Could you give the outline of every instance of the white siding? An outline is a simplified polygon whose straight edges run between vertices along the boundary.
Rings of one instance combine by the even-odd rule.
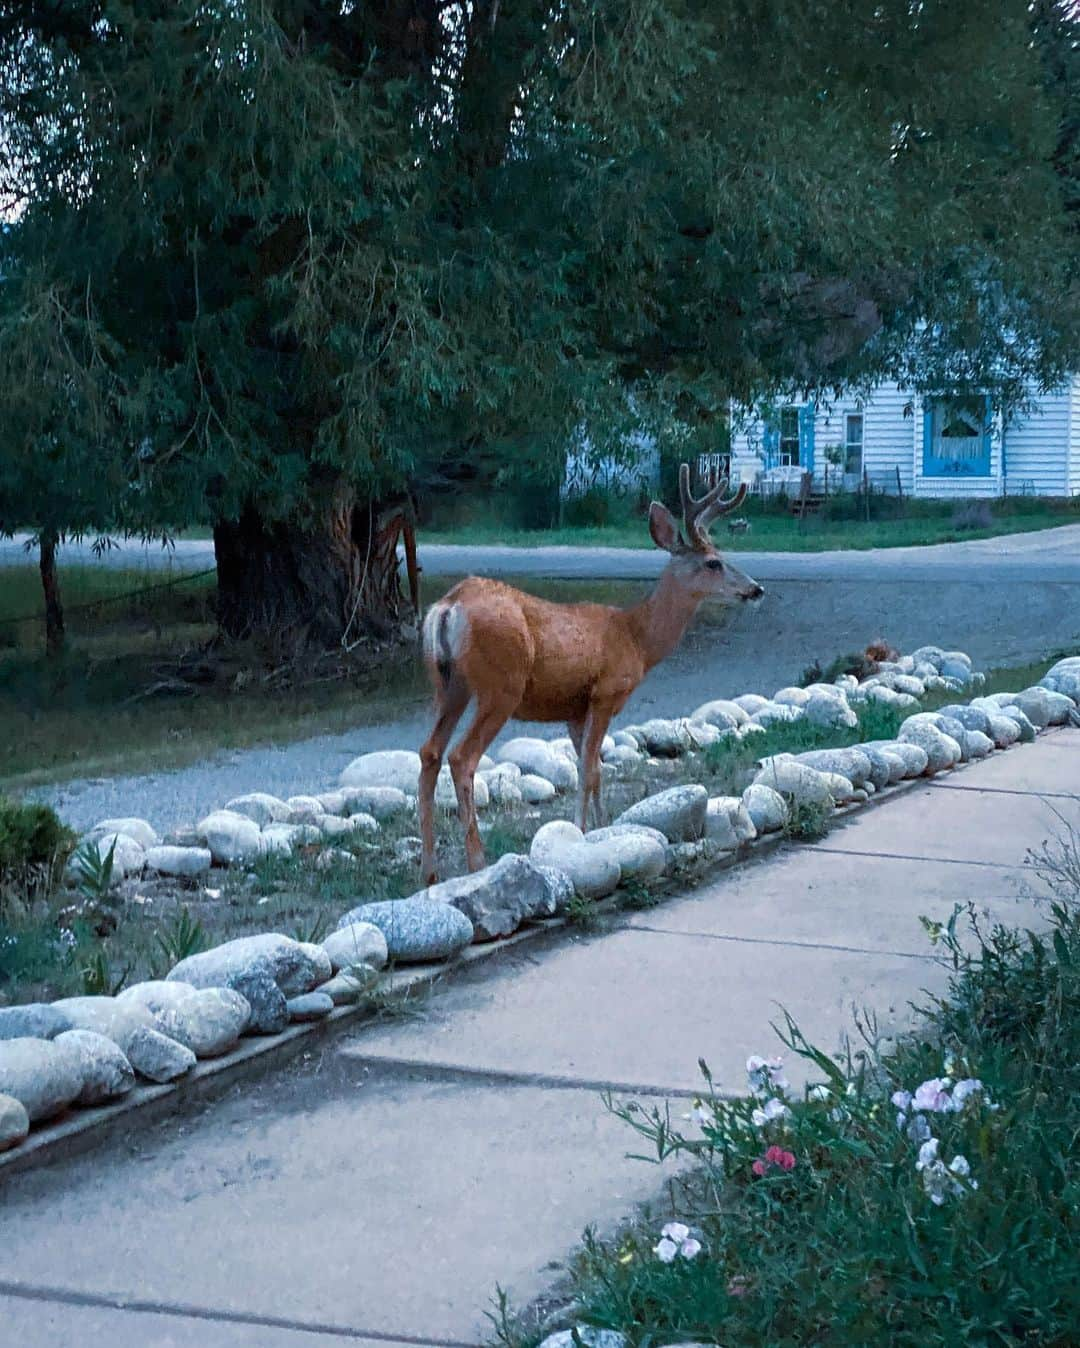
[[[1074,375],[1070,382],[1070,430],[1068,470],[1069,495],[1080,495],[1080,375]]]
[[[1006,493],[1010,495],[1026,494],[1046,496],[1067,494],[1069,490],[1070,466],[1070,427],[1076,395],[1076,379],[1060,388],[1039,397],[1037,410],[1031,414],[1008,422],[1004,430]]]
[[[986,497],[1027,491],[1035,495],[1058,496],[1080,493],[1080,375],[1074,375],[1065,387],[1039,397],[1035,413],[1011,422],[1003,429],[998,419],[992,434],[990,475],[975,477],[923,476],[923,405],[920,397],[889,382],[876,387],[861,405],[855,398],[841,398],[830,404],[818,403],[815,419],[815,482],[823,483],[827,448],[844,440],[845,415],[861,410],[863,417],[863,463],[873,487],[895,492],[897,469],[903,493],[923,497],[954,498]],[[736,481],[741,468],[760,467],[765,430],[759,417],[751,416],[732,436],[733,471]],[[733,408],[733,423],[739,419],[739,408]],[[1003,443],[1006,481],[1002,481]],[[801,405],[802,400],[793,398],[789,405]]]
[[[900,486],[905,496],[913,491],[912,416],[904,416],[904,408],[913,404],[912,396],[892,382],[876,387],[861,405],[852,400],[838,402],[831,413],[819,411],[815,432],[816,463],[820,460],[819,477],[823,471],[825,446],[843,440],[844,415],[850,411],[861,411],[863,416],[863,466],[872,487],[896,493],[896,472],[899,468]]]

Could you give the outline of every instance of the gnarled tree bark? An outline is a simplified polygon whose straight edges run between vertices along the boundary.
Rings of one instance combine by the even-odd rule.
[[[63,609],[56,567],[56,551],[59,539],[54,530],[43,530],[39,539],[39,565],[45,604],[46,638],[46,653],[49,658],[58,657],[63,651],[66,639]]]
[[[415,622],[418,606],[412,510],[408,504],[358,501],[351,493],[342,493],[337,502],[315,521],[269,520],[251,503],[237,520],[219,522],[213,531],[218,574],[218,618],[220,631],[230,639],[264,641],[279,655],[295,656],[306,650],[348,650],[368,638],[389,641]],[[397,545],[404,534],[410,595],[402,590]]]

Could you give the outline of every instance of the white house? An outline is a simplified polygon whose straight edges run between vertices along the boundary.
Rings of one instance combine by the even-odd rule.
[[[845,397],[829,403],[793,398],[766,415],[732,407],[731,478],[767,487],[783,482],[790,489],[809,471],[817,489],[828,483],[853,487],[865,478],[874,489],[921,497],[986,497],[1006,495],[1080,496],[1080,373],[1055,390],[1035,397],[1033,413],[1004,422],[991,411],[988,399],[945,397],[925,398],[885,382],[863,399]]]

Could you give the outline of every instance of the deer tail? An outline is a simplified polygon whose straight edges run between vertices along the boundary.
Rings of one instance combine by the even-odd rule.
[[[429,611],[425,618],[423,626],[423,646],[425,657],[430,665],[437,673],[443,687],[448,686],[453,675],[455,664],[459,659],[468,624],[466,612],[460,604],[437,602]]]

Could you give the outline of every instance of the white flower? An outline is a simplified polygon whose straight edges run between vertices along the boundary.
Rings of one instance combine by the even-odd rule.
[[[831,1097],[831,1092],[828,1086],[823,1084],[818,1084],[811,1087],[808,1092],[808,1099],[818,1102],[827,1102]]]
[[[907,1128],[907,1135],[910,1141],[918,1145],[924,1144],[930,1137],[930,1125],[923,1114],[914,1114],[911,1118]]]
[[[782,1073],[783,1059],[778,1057],[767,1059],[757,1055],[751,1055],[746,1062],[746,1069],[750,1088],[755,1093],[762,1093],[770,1089],[784,1091],[788,1089],[789,1083]]]
[[[947,1078],[935,1078],[922,1082],[915,1092],[912,1102],[915,1109],[936,1112],[945,1112],[950,1109],[950,1100],[947,1092],[949,1083]]]
[[[891,1097],[891,1103],[899,1110],[905,1113],[911,1108],[912,1100],[912,1094],[908,1091],[895,1091]]]
[[[791,1113],[790,1108],[777,1098],[773,1097],[768,1100],[763,1107],[752,1111],[752,1121],[756,1127],[763,1127],[769,1123],[782,1118],[790,1117]]]
[[[958,1113],[963,1107],[966,1101],[973,1096],[982,1094],[983,1088],[981,1080],[977,1079],[965,1079],[956,1083],[952,1093],[952,1109]]]
[[[662,1229],[660,1242],[654,1247],[654,1253],[664,1264],[670,1264],[679,1256],[688,1260],[695,1258],[700,1252],[702,1248],[701,1242],[692,1236],[688,1227],[679,1221],[666,1224]]]
[[[968,1189],[977,1189],[977,1182],[970,1178],[970,1165],[963,1155],[957,1154],[947,1167],[938,1155],[938,1139],[931,1138],[921,1147],[916,1169],[922,1172],[923,1186],[933,1204],[940,1207],[950,1195],[957,1198],[963,1197]]]
[[[923,1185],[932,1203],[937,1206],[941,1206],[945,1201],[948,1184],[947,1172],[941,1161],[935,1161],[923,1171]]]
[[[702,1102],[696,1101],[691,1111],[683,1116],[686,1120],[696,1122],[703,1128],[713,1122],[713,1117],[711,1112]]]

